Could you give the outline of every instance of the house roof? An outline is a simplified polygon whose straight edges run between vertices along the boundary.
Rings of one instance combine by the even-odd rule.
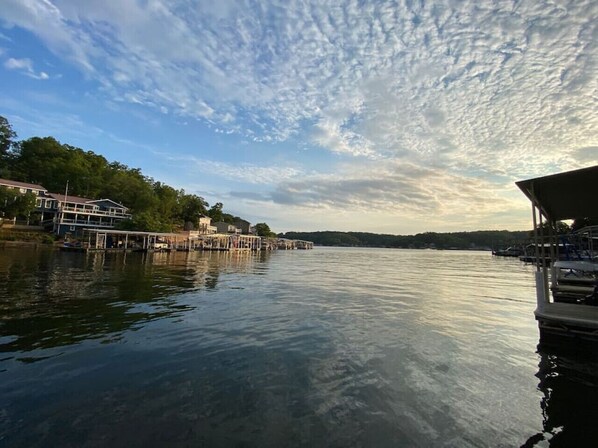
[[[40,185],[11,180],[5,179],[0,179],[0,185],[8,185],[21,188],[35,189],[45,191],[47,190],[44,187]]]
[[[128,209],[128,208],[121,204],[113,200],[106,198],[102,199],[92,200],[89,200],[90,203],[105,202],[109,202],[119,207],[124,209]]]
[[[557,221],[584,217],[598,219],[598,201],[596,201],[596,192],[598,188],[598,165],[592,167],[516,182],[516,184],[529,199],[538,206],[549,219]]]
[[[66,202],[76,203],[83,204],[95,204],[99,202],[103,202],[107,201],[123,209],[128,210],[128,208],[123,205],[116,202],[110,199],[90,199],[71,195],[67,195]],[[65,200],[65,195],[62,193],[48,193],[48,197],[49,196],[61,202]]]
[[[70,202],[83,204],[88,203],[93,201],[95,200],[80,197],[71,195],[67,195],[66,198],[66,202]],[[65,199],[65,194],[61,193],[48,193],[48,197],[49,196],[59,201],[64,201]]]

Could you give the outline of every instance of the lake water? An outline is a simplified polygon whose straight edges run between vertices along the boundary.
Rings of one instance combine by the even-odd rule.
[[[14,447],[299,446],[438,447],[594,446],[598,437],[598,357],[587,349],[538,347],[533,268],[512,259],[494,258],[487,252],[334,248],[266,253],[77,254],[54,251],[0,248],[0,445]]]

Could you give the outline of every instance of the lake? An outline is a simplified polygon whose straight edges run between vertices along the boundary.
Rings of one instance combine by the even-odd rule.
[[[598,358],[594,349],[540,346],[535,317],[534,268],[517,260],[492,257],[489,252],[339,248],[317,248],[313,250],[252,253],[226,253],[82,254],[45,250],[0,248],[0,445],[14,447],[143,447],[153,446],[266,447],[298,446],[363,447],[574,447],[595,444],[598,434]]]

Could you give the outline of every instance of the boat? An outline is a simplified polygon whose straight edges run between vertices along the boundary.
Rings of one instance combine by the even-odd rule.
[[[557,222],[585,218],[592,222],[598,222],[598,202],[596,198],[598,183],[598,165],[577,170],[516,182],[516,184],[531,202],[534,232],[535,260],[536,269],[535,276],[537,306],[534,312],[539,328],[540,340],[569,338],[569,339],[598,341],[598,226],[586,226],[571,236],[577,242],[572,246],[563,246],[556,231]]]
[[[523,254],[523,250],[519,247],[510,246],[505,249],[501,249],[495,250],[492,251],[492,255],[496,256],[509,257],[519,257]]]

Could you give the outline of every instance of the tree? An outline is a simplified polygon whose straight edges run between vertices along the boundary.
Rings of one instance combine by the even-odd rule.
[[[222,208],[223,210],[223,204],[220,202],[216,202],[208,211],[208,216],[213,219],[211,220],[214,222],[218,222],[222,221],[223,215]]]
[[[174,221],[180,219],[181,211],[181,201],[183,194],[183,190],[179,191],[165,184],[156,181],[153,186],[154,193],[157,195],[158,201],[155,212],[159,214],[162,220],[169,221]]]
[[[153,179],[144,176],[139,169],[131,169],[123,165],[116,163],[112,163],[109,167],[104,187],[101,192],[101,196],[110,198],[130,208],[132,213],[136,213],[155,209],[159,201],[154,191],[153,185],[154,183]]]
[[[153,232],[170,232],[172,229],[169,223],[160,221],[153,212],[143,211],[133,215],[132,219],[120,221],[115,227],[120,230],[129,230]]]
[[[208,204],[202,197],[195,195],[189,194],[185,194],[181,199],[181,212],[180,216],[183,222],[183,223],[190,222],[193,224],[194,228],[197,228],[199,221],[199,216],[207,213],[207,208]]]
[[[256,233],[258,236],[267,237],[275,237],[276,235],[275,233],[271,231],[270,227],[265,223],[258,223],[254,225]]]
[[[0,115],[0,176],[4,176],[8,177],[7,172],[8,162],[10,155],[10,149],[16,146],[15,139],[17,135],[13,130],[10,124],[6,118]]]
[[[13,141],[16,135],[5,118],[0,116],[0,176],[19,181],[43,185],[50,192],[63,194],[68,181],[68,195],[79,196],[91,199],[108,198],[125,205],[136,218],[123,224],[131,229],[146,230],[175,229],[189,222],[197,227],[199,215],[206,214],[216,222],[221,221],[232,223],[240,218],[223,212],[223,205],[220,201],[212,207],[200,196],[188,194],[146,176],[137,168],[131,168],[119,162],[109,162],[101,155],[62,143],[52,137],[32,137],[17,144]]]
[[[17,136],[12,127],[6,118],[0,115],[0,157],[4,157],[9,151],[14,144],[14,140]]]
[[[57,140],[52,137],[38,138],[40,137],[34,137],[22,142],[14,153],[13,162],[11,165],[11,174],[12,178],[20,181],[40,184],[52,192],[59,192],[64,191],[67,179],[69,181],[68,172],[67,151]]]
[[[11,219],[20,217],[23,218],[28,218],[30,214],[36,207],[36,196],[32,193],[21,193],[17,190],[0,186],[0,216]]]
[[[573,229],[566,223],[562,221],[556,221],[556,234],[560,235],[569,234]],[[539,232],[541,231],[546,236],[550,235],[550,223],[546,222],[543,222],[541,228],[539,224],[537,228]],[[529,235],[533,238],[534,233],[533,231],[530,231]]]

